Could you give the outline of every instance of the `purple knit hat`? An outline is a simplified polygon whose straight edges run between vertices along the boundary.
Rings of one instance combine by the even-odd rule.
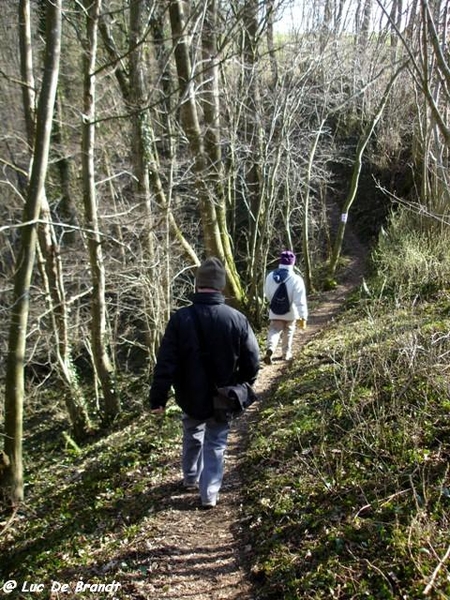
[[[280,264],[285,265],[294,265],[296,260],[296,256],[293,252],[288,250],[285,250],[281,252],[280,259]]]

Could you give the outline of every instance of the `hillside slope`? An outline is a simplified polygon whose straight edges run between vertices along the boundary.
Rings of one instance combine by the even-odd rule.
[[[158,514],[157,527],[161,534],[148,544],[154,558],[154,568],[147,584],[139,583],[139,589],[158,599],[197,600],[218,599],[249,600],[254,597],[254,591],[245,571],[246,555],[253,551],[250,545],[243,546],[245,523],[241,518],[242,492],[246,485],[240,470],[240,463],[245,452],[247,435],[260,411],[289,366],[280,360],[275,359],[273,365],[263,367],[260,372],[256,387],[260,399],[258,404],[252,406],[244,417],[236,422],[230,440],[225,479],[219,503],[216,510],[206,512],[197,510],[197,497],[179,491],[176,486],[180,476],[178,464],[174,465],[166,481],[173,493],[167,496],[166,509]],[[339,313],[348,294],[360,283],[363,271],[364,251],[355,241],[354,248],[359,250],[349,262],[341,284],[336,289],[310,299],[311,315],[307,330],[296,334],[295,353],[301,352],[302,346],[320,332],[322,328]],[[134,594],[133,584],[128,593]]]
[[[12,580],[16,597],[29,598],[28,582],[39,584],[44,597],[55,597],[61,586],[66,586],[64,597],[98,598],[100,586],[111,585],[114,598],[190,600],[225,599],[246,600],[255,597],[254,583],[246,567],[255,549],[243,543],[248,533],[242,510],[246,482],[242,475],[241,464],[245,457],[249,432],[289,365],[275,360],[272,366],[262,368],[256,385],[261,400],[236,422],[231,436],[224,485],[217,509],[210,511],[199,511],[196,494],[186,493],[180,486],[180,433],[178,409],[172,405],[164,418],[141,414],[109,436],[84,448],[75,449],[62,442],[63,418],[51,396],[33,416],[34,424],[25,442],[28,460],[26,503],[11,522],[5,515],[0,543],[0,550],[4,558],[0,567],[0,583]],[[297,333],[296,354],[339,312],[347,295],[361,281],[363,253],[349,262],[344,281],[338,288],[319,297],[310,298],[310,320],[306,331]]]

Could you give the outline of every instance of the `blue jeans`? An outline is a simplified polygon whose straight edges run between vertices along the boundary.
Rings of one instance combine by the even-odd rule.
[[[205,421],[194,419],[183,413],[182,421],[183,427],[183,440],[182,463],[183,475],[185,484],[199,483],[200,495],[202,504],[216,504],[218,493],[222,484],[224,467],[224,459],[230,427],[229,423],[220,423],[211,417]]]

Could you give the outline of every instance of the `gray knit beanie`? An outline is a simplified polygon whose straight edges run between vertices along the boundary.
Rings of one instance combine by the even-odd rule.
[[[226,273],[223,265],[219,259],[215,257],[211,257],[206,259],[197,269],[196,278],[196,285],[197,289],[202,288],[210,288],[221,291],[225,288],[226,282]]]

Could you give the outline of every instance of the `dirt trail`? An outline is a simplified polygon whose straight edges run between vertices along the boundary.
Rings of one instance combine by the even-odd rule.
[[[167,508],[157,514],[156,533],[147,540],[147,551],[151,558],[151,568],[147,578],[133,583],[129,597],[178,600],[253,600],[252,587],[241,564],[242,553],[251,552],[251,548],[242,548],[240,530],[240,489],[244,484],[239,475],[239,456],[245,446],[246,432],[253,419],[257,418],[258,405],[264,405],[264,400],[286,368],[285,362],[275,360],[273,365],[261,368],[256,387],[261,400],[249,409],[244,417],[237,421],[232,431],[227,456],[224,482],[218,505],[213,511],[198,510],[198,494],[179,489],[180,465],[175,463],[167,475]],[[295,346],[296,352],[336,316],[349,292],[361,282],[363,270],[363,253],[359,252],[348,266],[343,283],[333,290],[322,295],[318,307],[312,310],[306,331],[296,333]],[[356,241],[352,248],[360,249]]]

